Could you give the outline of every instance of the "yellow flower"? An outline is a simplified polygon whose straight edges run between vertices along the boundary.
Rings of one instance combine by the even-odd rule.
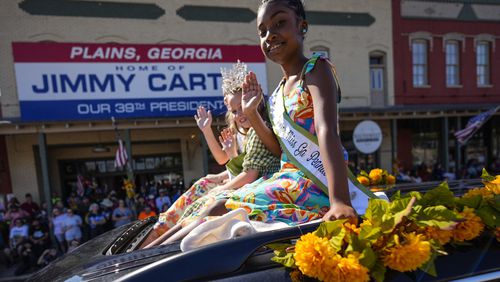
[[[355,233],[355,234],[359,235],[360,230],[361,229],[356,226],[356,225],[349,222],[345,222],[344,224],[344,228],[347,232],[351,233]]]
[[[470,198],[475,196],[478,195],[482,196],[485,199],[492,198],[494,195],[491,190],[485,187],[481,188],[474,188],[467,191],[462,197],[465,198]]]
[[[333,280],[330,279],[324,281],[340,281],[361,282],[370,281],[369,271],[366,267],[359,263],[359,254],[355,253],[354,254],[350,254],[345,258],[341,258],[334,272],[338,272],[339,274],[330,275]],[[341,278],[339,279],[333,279],[335,278]]]
[[[324,281],[329,275],[328,273],[334,268],[340,259],[340,257],[331,246],[327,238],[319,237],[311,233],[309,233],[300,237],[295,246],[295,252],[294,256],[296,265],[303,274]]]
[[[500,175],[497,175],[494,180],[488,182],[484,182],[486,188],[488,189],[495,194],[500,194]]]
[[[446,244],[450,241],[453,236],[453,231],[451,230],[443,230],[436,227],[431,226],[427,226],[425,229],[425,234],[427,238],[436,240],[437,241],[442,245]]]
[[[464,221],[458,223],[453,232],[453,236],[454,240],[461,242],[462,241],[471,240],[475,238],[480,235],[484,228],[484,224],[479,216],[474,213],[474,209],[472,208],[465,207],[463,211],[464,212],[458,213],[463,217]]]
[[[386,249],[385,250],[382,258],[384,265],[401,272],[410,271],[415,270],[429,259],[431,255],[431,246],[429,241],[424,240],[425,237],[421,234],[415,234],[414,232],[404,236],[406,241],[402,244],[399,241],[399,235],[394,235],[395,245]]]
[[[395,184],[396,180],[396,179],[393,175],[389,174],[386,179],[387,185],[391,185]]]
[[[366,186],[369,186],[370,185],[370,181],[367,177],[363,176],[359,176],[357,177],[358,183],[359,181],[362,185]]]
[[[382,169],[372,169],[369,174],[370,182],[373,185],[375,185],[380,183],[382,179],[383,171]]]

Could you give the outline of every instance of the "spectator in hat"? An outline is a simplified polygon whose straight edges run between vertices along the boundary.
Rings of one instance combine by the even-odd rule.
[[[140,213],[138,217],[139,220],[143,220],[150,217],[155,216],[157,215],[155,211],[153,210],[152,210],[151,206],[147,205],[145,205],[143,209]]]
[[[110,200],[106,198],[100,203],[101,210],[105,216],[106,220],[106,224],[104,226],[104,232],[111,230],[113,227],[112,217],[113,209],[113,202]]]

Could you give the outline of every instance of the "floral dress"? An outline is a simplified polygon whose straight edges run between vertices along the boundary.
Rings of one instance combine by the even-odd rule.
[[[186,192],[165,212],[160,215],[156,228],[161,227],[162,231],[166,231],[182,220],[186,224],[199,217],[200,214],[220,199],[227,199],[233,190],[228,190],[217,192],[210,191],[218,185],[210,182],[203,178],[199,180]],[[242,154],[236,158],[230,161],[230,163],[235,162],[232,172],[236,175],[247,170],[254,169],[258,171],[259,177],[271,174],[279,170],[280,164],[279,159],[272,155],[259,138],[253,129],[250,129],[247,134],[246,139],[243,145],[244,149]],[[228,170],[230,166],[227,164]]]
[[[290,162],[284,152],[281,157],[281,167],[280,171],[267,178],[262,178],[235,191],[226,203],[226,208],[233,210],[239,208],[243,208],[249,213],[250,219],[266,222],[277,221],[284,222],[291,225],[299,224],[320,218],[330,209],[329,196],[323,192],[321,188],[308,179],[302,171]],[[315,136],[314,115],[312,97],[302,85],[305,75],[313,69],[319,57],[314,57],[306,63],[299,85],[289,93],[283,93],[284,79],[272,95],[280,95],[275,99],[281,99],[281,95],[284,95],[285,107],[288,114],[294,122]]]

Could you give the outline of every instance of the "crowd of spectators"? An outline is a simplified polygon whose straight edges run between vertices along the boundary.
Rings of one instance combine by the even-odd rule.
[[[31,194],[27,193],[24,202],[20,203],[18,199],[12,195],[0,201],[0,263],[12,267],[16,267],[15,274],[19,275],[46,265],[64,253],[70,252],[86,241],[96,237],[112,229],[126,224],[138,219],[144,219],[166,210],[182,193],[184,188],[182,183],[170,183],[165,181],[147,183],[140,187],[133,198],[128,198],[122,189],[106,191],[89,184],[79,196],[76,190],[71,192],[67,198],[63,200],[54,194],[52,200],[53,209],[49,215],[46,202],[40,205],[33,200]]]

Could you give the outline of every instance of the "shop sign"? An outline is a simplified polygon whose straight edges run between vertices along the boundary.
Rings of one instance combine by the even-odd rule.
[[[369,120],[366,120],[359,123],[355,128],[353,134],[353,141],[356,149],[365,154],[370,154],[378,150],[382,142],[382,133],[381,129],[379,125],[373,121]]]
[[[198,106],[203,105],[209,109],[216,115],[223,114],[225,109],[222,97],[220,67],[230,68],[238,59],[248,64],[248,69],[256,73],[263,89],[267,89],[265,59],[259,46],[237,45],[188,45],[120,44],[54,43],[38,43],[14,42],[12,45],[18,94],[22,121],[74,120],[94,120],[114,118],[191,117],[195,114]]]

